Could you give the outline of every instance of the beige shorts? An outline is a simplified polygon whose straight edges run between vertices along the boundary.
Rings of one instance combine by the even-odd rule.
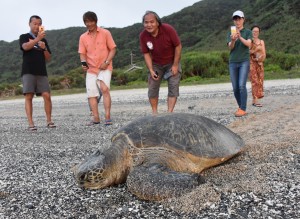
[[[99,92],[98,85],[100,88],[100,81],[103,81],[108,88],[110,89],[111,75],[112,75],[110,70],[101,70],[98,75],[91,73],[87,72],[86,77],[86,84],[87,96],[90,97],[97,97],[99,96]]]
[[[100,82],[98,81],[103,81],[108,88],[110,89],[110,85],[112,73],[110,70],[101,70],[98,75],[97,77],[97,81]],[[100,88],[100,83],[98,83],[99,86]]]

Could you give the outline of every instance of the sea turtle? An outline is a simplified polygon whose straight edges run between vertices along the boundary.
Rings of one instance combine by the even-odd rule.
[[[203,116],[185,113],[171,113],[154,116],[148,116],[136,119],[114,133],[111,140],[112,144],[106,149],[101,151],[99,150],[74,167],[74,174],[79,186],[92,189],[98,189],[126,182],[129,191],[142,199],[149,200],[159,200],[179,195],[195,187],[204,182],[203,178],[200,175],[201,171],[213,166],[217,165],[231,158],[242,150],[244,146],[244,142],[242,138],[224,126],[210,119]]]

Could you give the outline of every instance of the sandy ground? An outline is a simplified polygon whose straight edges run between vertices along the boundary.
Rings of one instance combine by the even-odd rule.
[[[251,200],[255,200],[258,196],[265,199],[275,200],[281,193],[281,188],[293,189],[294,195],[289,196],[290,202],[299,203],[300,185],[299,163],[300,157],[300,79],[290,80],[265,81],[265,97],[262,102],[263,108],[251,107],[251,92],[248,97],[248,115],[242,118],[235,118],[233,114],[237,108],[229,83],[212,85],[184,86],[180,88],[181,95],[174,111],[197,114],[209,117],[225,125],[238,134],[244,139],[246,146],[243,153],[222,165],[207,170],[203,174],[207,180],[207,184],[184,196],[161,203],[166,207],[178,212],[190,212],[198,214],[207,207],[212,210],[217,207],[219,202],[224,202],[224,196],[229,197],[239,194],[244,195],[248,194]],[[1,159],[0,200],[3,205],[0,209],[0,218],[7,213],[15,202],[25,205],[31,198],[30,194],[23,192],[24,186],[27,190],[44,189],[46,184],[50,189],[58,191],[65,196],[76,193],[76,197],[80,196],[82,206],[96,213],[99,209],[99,204],[91,205],[85,200],[90,198],[91,193],[82,193],[77,190],[70,168],[99,147],[106,147],[109,143],[111,134],[120,127],[137,117],[151,114],[150,108],[147,97],[147,89],[136,89],[133,90],[112,91],[112,117],[114,124],[110,127],[88,128],[84,125],[90,120],[85,93],[81,94],[52,97],[53,103],[53,119],[58,127],[54,130],[47,130],[43,108],[43,102],[41,98],[34,98],[34,119],[38,129],[36,134],[28,133],[23,99],[0,101],[1,137]],[[40,168],[47,172],[47,177],[37,180],[28,176],[27,166],[32,164],[38,173]],[[162,88],[160,95],[159,112],[166,112],[166,88]],[[225,213],[229,215],[240,207],[234,202],[228,204],[227,209]],[[43,198],[35,207],[41,212],[50,210],[43,207],[47,201]],[[16,188],[22,194],[20,198],[11,197]],[[120,204],[114,203],[110,208],[111,212],[116,212]],[[298,203],[292,215],[300,215]],[[50,193],[48,199],[58,202]],[[121,200],[129,196],[125,190]],[[103,108],[100,102],[100,113],[103,117]],[[26,216],[33,214],[20,210]],[[68,213],[75,216],[81,212]],[[49,163],[43,168],[43,162]],[[285,218],[283,211],[280,218]],[[16,157],[15,161],[9,158]],[[29,178],[24,180],[23,175]],[[44,161],[39,158],[44,157]]]

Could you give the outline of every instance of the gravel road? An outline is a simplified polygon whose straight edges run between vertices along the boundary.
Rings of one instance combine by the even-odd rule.
[[[250,84],[248,84],[248,115],[242,118],[235,118],[233,114],[237,108],[230,83],[209,85],[185,86],[180,87],[180,95],[175,111],[202,115],[210,118],[226,126],[238,134],[245,140],[246,150],[240,155],[223,164],[205,171],[201,174],[206,178],[207,183],[183,196],[160,202],[141,201],[128,192],[125,184],[100,190],[82,190],[75,184],[71,168],[97,149],[110,146],[110,136],[121,127],[136,118],[151,114],[147,96],[147,89],[112,91],[112,113],[113,125],[107,128],[103,124],[90,127],[84,126],[90,119],[85,94],[79,94],[53,97],[53,119],[57,126],[57,129],[47,129],[42,98],[34,98],[34,119],[38,129],[35,133],[28,131],[23,99],[0,101],[0,143],[0,219],[13,218],[139,218],[280,218],[300,218],[300,115],[300,78],[291,80],[265,81],[265,96],[262,109],[251,106]],[[160,94],[159,113],[166,112],[166,88],[162,88]],[[103,106],[100,102],[100,113],[103,118]]]

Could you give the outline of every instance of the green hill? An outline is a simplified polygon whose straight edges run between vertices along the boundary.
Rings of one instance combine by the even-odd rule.
[[[184,52],[199,51],[220,51],[227,50],[225,38],[226,33],[232,23],[231,16],[234,11],[239,9],[244,11],[246,18],[246,22],[245,26],[249,28],[254,24],[259,24],[262,28],[261,38],[265,40],[267,49],[287,53],[299,54],[300,48],[300,0],[295,0],[203,0],[170,15],[162,18],[162,21],[169,23],[177,29],[183,44]],[[48,65],[48,71],[49,75],[63,75],[72,70],[79,67],[79,57],[77,52],[79,36],[85,31],[85,27],[72,27],[64,29],[47,31],[47,36],[52,52],[52,60]],[[116,42],[118,49],[114,62],[114,68],[123,68],[130,64],[130,52],[135,53],[134,62],[141,62],[143,59],[139,49],[139,34],[143,28],[142,23],[138,23],[124,28],[109,28]],[[0,41],[0,84],[15,82],[20,80],[21,54],[17,40],[10,43],[4,41]]]

